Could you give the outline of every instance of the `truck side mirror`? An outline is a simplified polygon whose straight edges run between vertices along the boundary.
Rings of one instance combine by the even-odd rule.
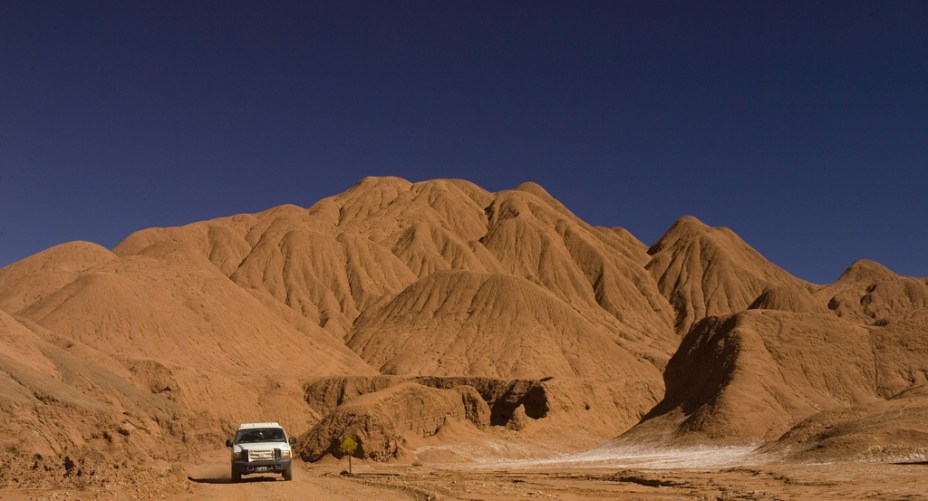
[[[231,439],[227,439],[225,442],[225,445],[228,447],[232,447],[233,445],[232,441]]]
[[[296,444],[297,441],[295,437],[290,437],[289,439],[289,443],[291,446]]]

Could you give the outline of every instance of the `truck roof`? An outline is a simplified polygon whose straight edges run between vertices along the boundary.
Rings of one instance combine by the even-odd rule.
[[[282,428],[277,422],[261,422],[259,423],[244,423],[239,426],[239,429],[264,428],[269,428],[273,427]]]

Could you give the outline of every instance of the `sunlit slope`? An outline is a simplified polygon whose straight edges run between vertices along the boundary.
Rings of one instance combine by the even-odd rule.
[[[131,359],[145,358],[180,367],[195,367],[226,374],[286,372],[281,365],[295,363],[310,354],[324,354],[313,367],[289,371],[320,375],[364,372],[371,370],[334,336],[273,302],[264,300],[260,292],[251,292],[238,286],[211,266],[200,266],[186,259],[158,259],[144,255],[120,257],[102,249],[88,255],[84,244],[67,244],[45,251],[58,257],[50,262],[41,254],[0,270],[4,309],[68,339],[76,340],[109,354]]]
[[[928,309],[911,307],[913,294],[896,295],[895,317],[884,317],[874,324],[865,320],[871,315],[838,315],[825,309],[826,313],[797,313],[778,310],[758,309],[727,316],[706,318],[694,324],[665,371],[666,396],[623,440],[669,443],[771,443],[762,450],[801,460],[902,460],[924,453],[928,439],[925,411],[925,389],[928,381]],[[919,291],[920,278],[879,278],[879,288],[890,291]],[[876,292],[870,284],[858,289]]]
[[[145,230],[129,237],[115,249],[122,256],[142,255],[162,259],[173,254],[207,262],[244,289],[262,292],[317,326],[346,339],[374,367],[392,372],[478,374],[482,371],[501,376],[520,374],[621,375],[642,370],[660,386],[659,371],[677,344],[672,325],[673,312],[644,266],[649,259],[645,246],[621,229],[594,228],[579,219],[540,187],[530,182],[514,190],[490,193],[466,181],[441,180],[412,183],[396,178],[367,178],[345,193],[319,201],[307,210],[285,205],[256,215],[236,216],[175,228]],[[428,311],[417,312],[417,298],[432,295],[444,296],[449,303]],[[519,321],[503,326],[493,315],[519,316]],[[468,307],[475,299],[493,307]],[[403,333],[416,332],[413,344]],[[520,354],[518,344],[528,347]]]
[[[690,215],[679,219],[648,251],[652,259],[646,266],[657,282],[660,290],[668,299],[676,311],[675,326],[679,332],[684,333],[697,321],[706,316],[730,314],[747,309],[767,288],[776,287],[802,288],[810,286],[771,263],[727,228],[711,228]]]

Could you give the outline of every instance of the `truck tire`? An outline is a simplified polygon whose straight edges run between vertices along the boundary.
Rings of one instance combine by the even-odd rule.
[[[292,480],[292,465],[291,465],[284,470],[282,474],[283,480],[288,481]]]
[[[237,483],[241,481],[241,473],[237,471],[233,468],[231,474],[231,479],[233,483]]]

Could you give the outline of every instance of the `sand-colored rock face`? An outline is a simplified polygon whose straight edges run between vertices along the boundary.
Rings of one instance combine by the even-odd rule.
[[[824,287],[817,292],[820,301],[826,303],[828,308],[841,317],[853,321],[866,324],[882,325],[911,317],[928,308],[928,279],[900,276],[878,263],[868,260],[859,260],[851,265],[835,282]]]
[[[688,440],[715,440],[758,443],[779,436],[800,420],[823,409],[876,399],[875,363],[868,330],[828,316],[809,316],[776,311],[754,310],[725,317],[710,317],[696,324],[683,341],[677,353],[668,365],[666,373],[667,391],[664,399],[646,419],[647,428],[663,427]],[[647,424],[649,419],[658,423]]]
[[[524,279],[502,274],[488,275],[465,272],[437,272],[413,284],[390,301],[362,316],[348,337],[348,345],[375,367],[388,374],[478,375],[500,377],[586,376],[604,379],[641,377],[659,373],[655,364],[641,358],[636,353],[649,353],[657,360],[662,354],[646,344],[625,340],[585,317],[542,287]]]
[[[165,447],[175,445],[183,452],[182,436],[168,423],[184,409],[167,394],[144,390],[133,384],[131,374],[114,357],[79,342],[53,333],[36,324],[17,320],[0,309],[0,428],[3,434],[2,460],[5,468],[0,469],[0,484],[54,487],[65,484],[97,488],[110,482],[127,481],[149,475],[146,465],[165,458]],[[212,432],[208,429],[190,428],[188,437],[192,443]]]
[[[52,331],[113,354],[129,358],[149,358],[181,367],[206,366],[217,372],[232,373],[245,367],[260,371],[284,360],[297,360],[299,353],[326,353],[313,368],[317,374],[363,371],[367,367],[334,336],[296,316],[284,318],[278,312],[264,306],[259,298],[212,270],[181,263],[166,263],[145,257],[128,257],[114,260],[84,271],[62,288],[41,296],[17,313]],[[19,296],[27,295],[30,289],[26,286]],[[7,291],[18,292],[14,286]]]
[[[777,310],[798,313],[825,314],[827,310],[826,306],[819,301],[807,288],[798,286],[781,286],[767,288],[751,304],[748,309],[756,309]]]
[[[494,194],[464,180],[407,181],[399,178],[366,178],[347,191],[304,208],[291,205],[172,228],[152,228],[132,234],[111,251],[84,241],[56,246],[0,270],[0,433],[11,437],[0,450],[0,483],[23,479],[24,485],[99,485],[127,474],[166,461],[166,449],[180,455],[220,443],[236,423],[274,419],[298,435],[308,458],[332,452],[333,437],[348,432],[363,434],[366,455],[381,459],[401,455],[417,441],[511,439],[588,444],[624,433],[625,441],[767,443],[769,452],[795,458],[857,457],[868,436],[890,451],[907,436],[920,445],[921,388],[928,384],[928,279],[899,276],[874,261],[857,261],[834,283],[818,287],[798,279],[772,264],[726,228],[711,228],[692,217],[683,217],[649,248],[621,228],[590,227],[534,182]]]
[[[909,314],[905,320],[891,321],[886,325],[870,329],[876,364],[876,373],[877,391],[882,398],[891,399],[909,391],[915,387],[928,385],[928,309],[923,308]]]
[[[341,443],[347,437],[352,437],[359,445],[355,457],[383,460],[395,458],[403,445],[405,433],[426,437],[437,434],[450,420],[467,421],[478,427],[490,426],[490,410],[474,388],[469,386],[458,386],[448,390],[432,388],[411,382],[403,382],[384,389],[360,396],[338,407],[300,439],[301,456],[307,460],[316,460],[329,453],[342,457]]]
[[[98,245],[86,242],[72,242],[48,249],[21,261],[12,264],[0,270],[0,309],[13,313],[17,313],[37,301],[61,289],[78,278],[81,273],[91,268],[114,261],[118,258],[108,250]]]
[[[648,251],[652,258],[647,267],[657,281],[660,289],[676,310],[675,326],[679,332],[684,333],[697,321],[703,317],[729,314],[744,310],[763,292],[770,287],[804,288],[806,284],[769,262],[727,228],[710,228],[694,217],[687,216],[678,220]]]
[[[675,347],[671,324],[672,310],[641,265],[648,260],[645,246],[623,231],[592,228],[577,218],[536,184],[527,183],[514,190],[492,194],[464,181],[439,180],[412,184],[396,178],[368,178],[343,194],[320,201],[307,210],[291,206],[280,207],[252,216],[237,216],[176,228],[144,230],[130,236],[115,249],[119,255],[182,256],[199,264],[207,261],[239,286],[263,292],[315,324],[339,336],[348,336],[356,344],[398,347],[395,340],[373,338],[393,335],[362,327],[361,312],[376,312],[377,320],[400,326],[404,321],[403,304],[396,301],[386,310],[382,303],[434,287],[455,287],[432,275],[456,271],[478,274],[461,285],[480,288],[480,299],[488,304],[515,304],[506,295],[525,287],[539,304],[522,309],[523,330],[547,323],[539,332],[543,337],[552,332],[551,322],[567,324],[573,321],[556,315],[582,316],[593,336],[614,339],[626,356],[647,358],[659,369]],[[494,347],[498,352],[482,354],[480,363],[456,362],[443,369],[444,374],[498,375],[500,371],[515,371],[512,376],[536,374],[541,358],[510,353],[519,347],[501,343]],[[412,351],[426,346],[408,346],[407,359],[474,357],[460,352],[469,344],[448,339],[449,343],[437,343],[432,351]],[[468,315],[470,323],[491,326],[496,309],[475,307]],[[453,303],[474,298],[475,289],[453,294],[445,308],[466,311],[470,305]],[[413,374],[425,360],[387,370]],[[360,350],[378,368],[384,364],[383,354]],[[578,373],[560,361],[553,369],[559,374]],[[421,320],[440,324],[462,320],[442,317],[430,321],[424,314]],[[575,350],[567,356],[583,359],[589,354]],[[609,362],[600,371],[611,372]]]
[[[780,440],[766,450],[792,454],[796,459],[825,458],[888,458],[891,451],[899,460],[925,449],[925,440],[904,441],[907,432],[928,438],[922,395],[928,369],[928,313],[884,327],[867,328],[829,315],[754,310],[725,317],[710,317],[694,325],[666,370],[667,392],[663,401],[628,435],[639,439],[691,443],[696,442],[763,443],[769,440]],[[880,446],[880,453],[871,455],[870,446]]]
[[[465,386],[474,388],[490,410],[489,421],[493,427],[514,427],[513,420],[517,414],[525,416],[519,426],[525,437],[572,436],[576,439],[578,435],[608,437],[621,433],[637,422],[651,407],[650,401],[657,401],[659,388],[653,388],[645,381],[607,381],[585,378],[548,377],[539,379],[505,379],[486,377],[392,376],[378,376],[317,378],[306,385],[305,402],[319,415],[329,415],[341,406],[360,396],[381,391],[401,383],[412,382],[432,388],[449,389]]]

